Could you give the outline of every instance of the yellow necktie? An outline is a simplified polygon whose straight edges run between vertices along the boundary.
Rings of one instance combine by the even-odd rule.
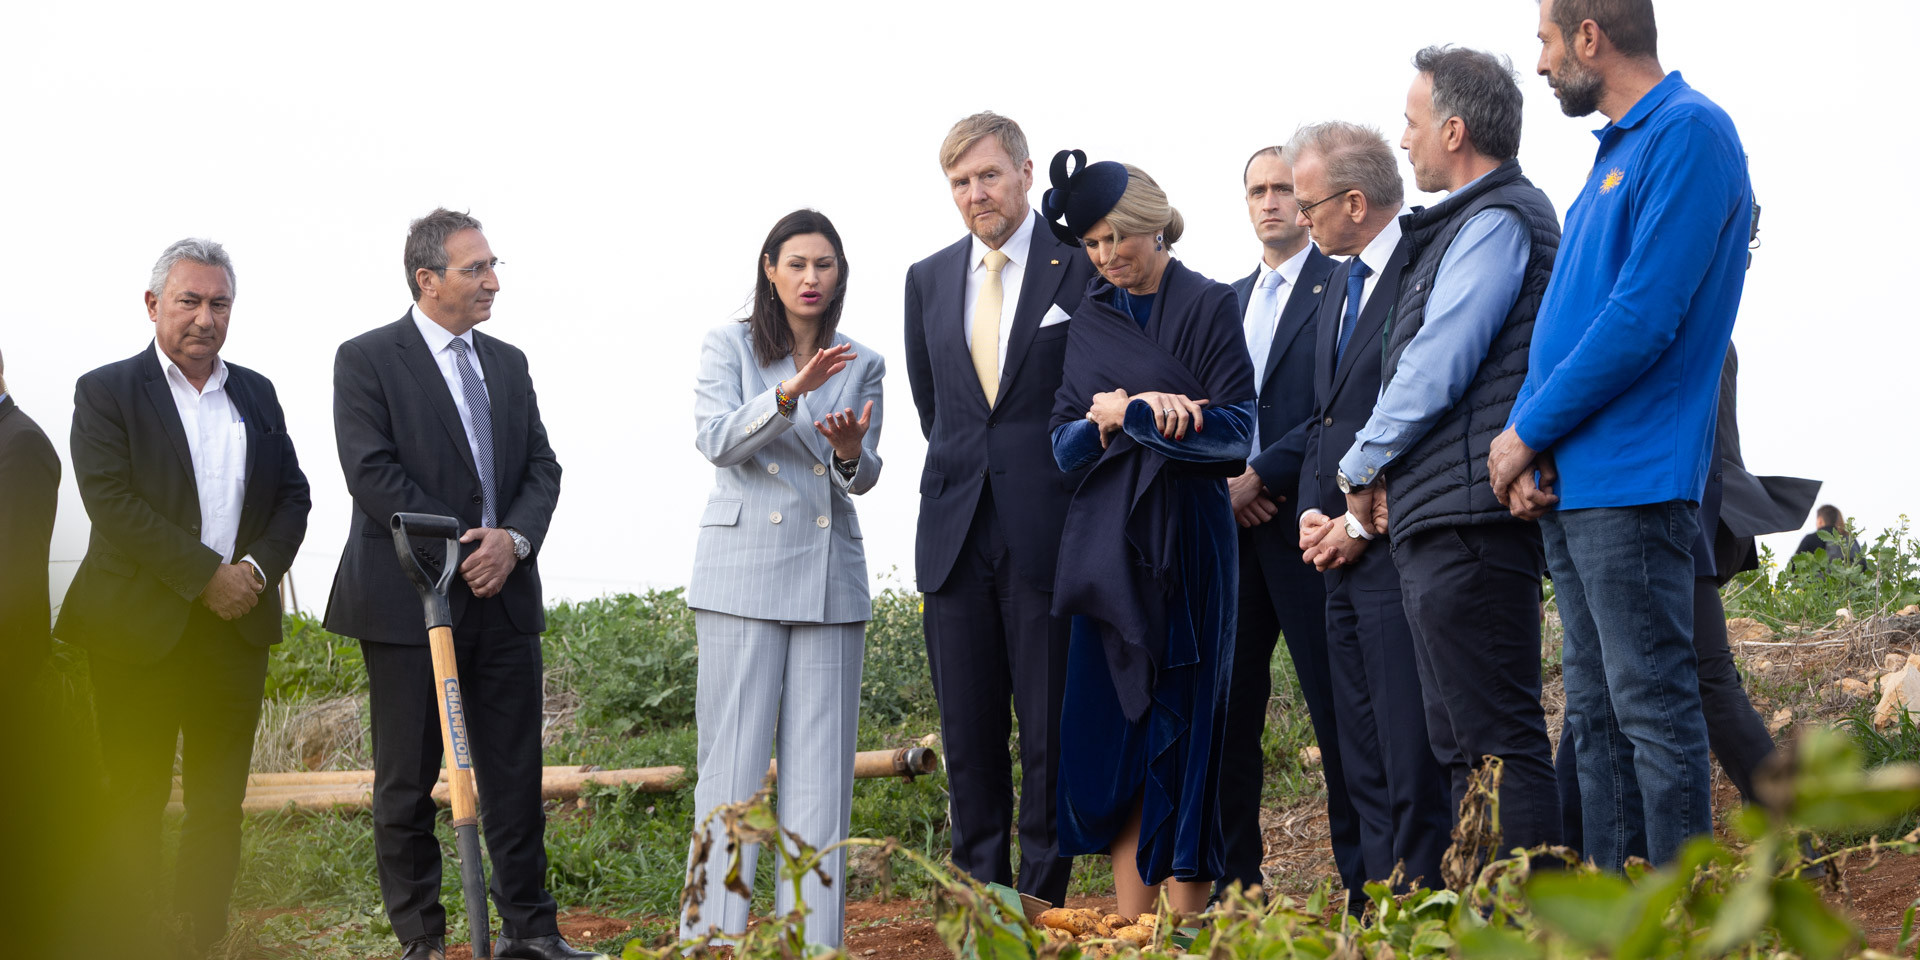
[[[1003,298],[1001,270],[1010,258],[999,250],[989,250],[983,258],[986,274],[981,284],[974,311],[970,351],[974,369],[990,407],[996,404],[1000,378],[999,345]]]

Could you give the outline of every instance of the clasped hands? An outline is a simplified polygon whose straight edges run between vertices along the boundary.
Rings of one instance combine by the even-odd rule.
[[[1497,500],[1519,519],[1537,520],[1555,507],[1560,499],[1553,491],[1558,481],[1557,469],[1551,452],[1536,452],[1522,440],[1514,428],[1509,427],[1492,441],[1488,459],[1489,479]]]
[[[1152,391],[1130,396],[1123,388],[1094,394],[1085,418],[1099,426],[1101,447],[1107,448],[1112,436],[1123,429],[1125,413],[1130,403],[1136,400],[1147,402],[1153,413],[1156,431],[1166,438],[1182,441],[1189,432],[1203,432],[1203,409],[1208,403],[1208,399],[1192,400],[1184,395]]]
[[[221,563],[197,599],[223,620],[231,621],[247,614],[257,605],[259,596],[265,589],[263,582],[255,577],[255,569],[249,562]]]

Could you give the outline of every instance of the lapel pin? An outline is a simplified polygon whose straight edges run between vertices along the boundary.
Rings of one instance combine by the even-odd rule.
[[[1059,265],[1060,261],[1056,259],[1050,261],[1052,265]]]
[[[1324,288],[1324,285],[1317,284],[1313,287],[1312,292],[1314,294],[1320,294]]]

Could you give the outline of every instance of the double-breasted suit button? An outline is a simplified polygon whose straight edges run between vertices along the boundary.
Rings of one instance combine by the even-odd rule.
[[[1323,426],[1332,426],[1334,422],[1333,417],[1325,417],[1323,420]]]
[[[782,522],[782,517],[781,513],[777,511],[772,511],[769,516],[770,523],[778,524]]]
[[[816,519],[817,526],[824,529],[830,526],[830,519],[826,516],[821,516]]]
[[[812,468],[813,473],[817,476],[825,475],[826,471],[826,468],[824,464],[815,463]]]
[[[780,468],[778,463],[769,463],[767,466],[767,472],[771,475],[778,475]]]

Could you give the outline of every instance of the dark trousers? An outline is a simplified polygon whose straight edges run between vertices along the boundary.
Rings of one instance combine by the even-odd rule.
[[[1756,802],[1753,786],[1754,771],[1775,749],[1774,741],[1747,696],[1730,651],[1719,585],[1713,577],[1695,578],[1693,639],[1698,666],[1700,693],[1711,751],[1746,803]],[[1576,850],[1582,849],[1583,835],[1576,757],[1570,739],[1563,737],[1556,761],[1562,807],[1564,842]],[[1630,837],[1627,855],[1646,857],[1644,831]]]
[[[1504,761],[1499,797],[1502,850],[1560,843],[1560,809],[1552,755],[1541,700],[1541,580],[1545,562],[1539,530],[1532,522],[1432,528],[1406,537],[1395,549],[1425,698],[1427,730],[1435,757],[1450,778],[1450,810],[1456,818],[1472,773],[1488,755]]]
[[[1327,647],[1325,578],[1301,559],[1295,529],[1284,518],[1240,533],[1240,586],[1234,658],[1224,725],[1220,782],[1220,815],[1225,853],[1225,873],[1215,887],[1221,891],[1236,881],[1246,887],[1264,883],[1261,868],[1265,845],[1258,821],[1264,782],[1262,741],[1271,693],[1271,661],[1276,642],[1284,636],[1320,750],[1327,789],[1327,811],[1336,867],[1348,888],[1358,890],[1364,879],[1358,819],[1348,795],[1333,706]]]
[[[482,829],[491,868],[490,889],[504,937],[529,938],[557,934],[556,903],[545,889],[544,812],[541,801],[542,660],[539,636],[517,633],[497,597],[470,602],[454,633],[457,664],[473,753]],[[402,942],[446,934],[446,914],[440,902],[443,851],[433,832],[437,808],[430,795],[442,767],[442,743],[432,665],[428,646],[361,642],[368,674],[375,773],[373,813],[377,871],[385,906],[396,935]]]
[[[1018,812],[1021,864],[1017,890],[1063,906],[1073,861],[1057,855],[1056,791],[1059,751],[1059,718],[1065,682],[1070,621],[1050,615],[1052,596],[1021,578],[1014,566],[990,492],[984,485],[968,537],[943,587],[924,597],[924,628],[949,777],[952,862],[978,881],[1015,885],[1010,858],[1015,805],[1008,752],[1013,716],[1017,715],[1022,776]]]
[[[1423,878],[1429,886],[1438,883],[1440,860],[1451,839],[1447,781],[1430,748],[1412,633],[1404,610],[1400,581],[1386,542],[1372,543],[1354,566],[1324,574],[1328,585],[1327,630],[1333,700],[1346,785],[1359,819],[1365,876],[1369,880],[1386,880],[1401,863],[1408,881]],[[1349,906],[1365,904],[1352,887],[1356,899]]]
[[[233,626],[196,603],[180,642],[157,663],[129,663],[95,655],[89,664],[102,758],[108,776],[107,823],[102,832],[110,893],[100,900],[138,923],[147,909],[158,905],[156,883],[173,890],[172,911],[190,918],[192,945],[201,950],[223,937],[240,855],[242,808],[269,652],[244,640]],[[161,867],[161,824],[169,800],[177,739],[180,747],[184,819],[171,883],[164,882]]]

